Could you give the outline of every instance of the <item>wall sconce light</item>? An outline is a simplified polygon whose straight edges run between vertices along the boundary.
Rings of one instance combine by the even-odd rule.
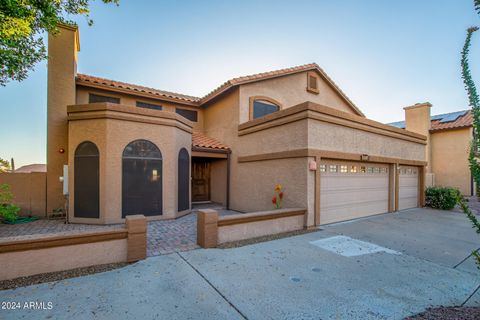
[[[369,159],[369,155],[366,154],[362,154],[361,156],[361,160],[364,161],[368,161]]]
[[[312,160],[310,160],[309,163],[309,170],[312,171],[316,171],[317,169],[317,165],[316,161]]]
[[[65,153],[65,149],[63,148],[61,148],[58,150],[60,154],[61,154]]]

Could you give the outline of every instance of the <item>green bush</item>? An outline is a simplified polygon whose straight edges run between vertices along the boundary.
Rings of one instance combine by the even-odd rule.
[[[13,195],[10,190],[10,186],[6,184],[1,184],[0,187],[0,217],[9,222],[12,222],[16,220],[17,216],[17,214],[20,210],[21,209],[13,204],[12,203]]]
[[[427,207],[444,210],[450,210],[454,208],[456,204],[459,197],[462,197],[460,192],[458,189],[450,187],[428,187],[425,192],[425,202]]]

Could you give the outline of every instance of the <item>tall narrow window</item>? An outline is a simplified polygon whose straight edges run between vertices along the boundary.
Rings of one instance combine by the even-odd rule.
[[[267,115],[276,112],[280,110],[280,104],[275,101],[272,99],[264,97],[254,97],[250,98],[250,118],[251,120],[266,116]]]
[[[145,140],[136,140],[126,146],[123,153],[122,184],[122,218],[128,215],[141,214],[148,216],[162,215],[162,156],[160,151],[156,145],[149,141]]]
[[[98,149],[94,143],[87,141],[82,143],[76,148],[74,159],[74,217],[85,218],[99,218],[99,153]]]
[[[188,151],[184,148],[182,148],[179,153],[178,158],[178,188],[177,192],[178,196],[178,211],[182,211],[186,210],[190,208],[190,157]]]

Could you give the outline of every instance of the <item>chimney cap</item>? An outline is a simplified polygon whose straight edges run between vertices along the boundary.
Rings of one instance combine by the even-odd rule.
[[[432,104],[429,102],[425,102],[421,103],[416,103],[413,105],[402,108],[405,110],[417,108],[428,107],[428,108],[432,107]]]

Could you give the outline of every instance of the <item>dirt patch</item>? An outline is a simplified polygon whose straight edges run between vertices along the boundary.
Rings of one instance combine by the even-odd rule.
[[[38,284],[72,278],[82,276],[98,273],[104,272],[124,267],[131,263],[109,263],[111,264],[106,264],[94,266],[78,268],[69,270],[56,272],[46,273],[7,280],[0,281],[0,290],[4,290],[28,286]]]
[[[257,243],[259,243],[279,239],[299,235],[321,231],[321,229],[305,229],[301,230],[270,235],[243,240],[225,243],[216,247],[221,249],[234,248],[240,247]]]
[[[405,320],[460,320],[473,320],[480,319],[480,307],[438,307],[434,308],[430,308],[423,312],[413,316],[405,318]]]

